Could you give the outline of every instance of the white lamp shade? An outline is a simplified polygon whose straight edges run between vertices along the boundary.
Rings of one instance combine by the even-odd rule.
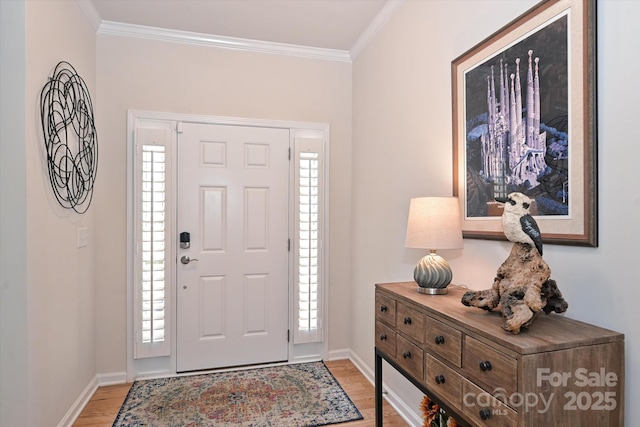
[[[406,248],[420,248],[433,250],[444,249],[463,249],[463,242],[460,211],[458,197],[423,197],[411,199],[408,220],[405,244]]]

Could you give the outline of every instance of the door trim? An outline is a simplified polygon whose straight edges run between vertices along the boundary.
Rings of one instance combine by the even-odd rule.
[[[176,375],[176,318],[175,314],[177,309],[175,277],[172,277],[170,307],[172,314],[168,331],[171,338],[171,355],[167,357],[160,357],[141,359],[134,359],[134,279],[133,274],[134,244],[133,240],[134,200],[132,171],[134,166],[135,129],[144,124],[170,124],[174,132],[172,151],[173,171],[177,165],[175,141],[181,122],[209,124],[284,128],[290,130],[290,146],[294,146],[295,137],[320,138],[324,139],[325,175],[324,238],[323,250],[325,262],[323,266],[324,277],[329,278],[329,254],[330,248],[328,215],[329,211],[330,153],[330,124],[322,123],[199,115],[138,110],[128,110],[127,119],[127,262],[126,308],[127,312],[127,380],[132,381],[138,378]],[[328,355],[328,334],[325,334],[324,341],[314,344],[294,345],[292,338],[289,342],[289,362],[299,362],[313,360],[326,359]],[[323,307],[323,316],[324,328],[328,332],[329,318],[329,288],[328,279],[323,282],[323,293],[325,300]],[[289,286],[289,328],[293,333],[293,286]],[[176,236],[176,207],[174,198],[171,229],[172,236]],[[293,253],[290,252],[289,280],[293,285]],[[175,245],[172,245],[171,259],[176,259]],[[293,187],[293,167],[290,167],[290,182]],[[291,196],[289,209],[292,213],[294,200]],[[172,188],[176,188],[176,176],[174,172]],[[289,233],[293,236],[293,221],[291,221]]]

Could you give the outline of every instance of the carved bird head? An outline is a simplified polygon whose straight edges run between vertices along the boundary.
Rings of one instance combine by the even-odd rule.
[[[514,192],[509,194],[507,198],[496,198],[495,200],[499,202],[504,203],[504,211],[503,215],[511,214],[519,217],[528,214],[530,209],[531,203],[531,199],[527,196],[522,193],[518,192]]]

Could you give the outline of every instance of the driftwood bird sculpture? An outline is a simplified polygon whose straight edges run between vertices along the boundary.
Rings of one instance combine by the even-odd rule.
[[[507,198],[495,200],[505,204],[502,219],[504,233],[508,240],[514,243],[510,255],[498,269],[491,289],[466,292],[462,298],[462,304],[490,311],[500,306],[504,321],[502,328],[514,334],[519,334],[522,328],[528,328],[541,311],[563,313],[568,307],[554,279],[550,279],[551,270],[542,257],[542,238],[538,225],[530,214],[531,199],[522,193],[510,193]]]

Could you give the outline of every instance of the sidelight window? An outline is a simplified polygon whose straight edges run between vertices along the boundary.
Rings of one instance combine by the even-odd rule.
[[[322,273],[323,193],[323,172],[322,139],[297,138],[295,142],[296,146],[296,184],[295,205],[296,231],[295,246],[296,270],[294,275],[296,282],[296,329],[294,335],[294,343],[322,342]]]
[[[136,317],[135,334],[135,358],[170,355],[169,338],[169,305],[171,276],[170,255],[171,229],[170,214],[171,210],[170,199],[170,147],[163,143],[165,132],[159,129],[138,129],[135,162],[135,253],[134,262],[135,292],[134,299]]]

